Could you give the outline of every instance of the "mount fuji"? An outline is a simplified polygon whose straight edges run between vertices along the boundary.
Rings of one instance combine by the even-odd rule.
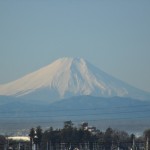
[[[150,102],[150,93],[143,91],[132,86],[109,75],[82,58],[60,58],[49,65],[25,76],[15,81],[6,84],[0,85],[0,119],[1,117],[0,126],[0,132],[8,131],[10,129],[18,130],[19,129],[29,128],[44,123],[45,127],[52,125],[60,127],[62,121],[71,120],[79,123],[86,120],[99,128],[105,129],[107,127],[112,127],[131,131],[141,131],[149,127],[150,121],[149,122]],[[96,122],[92,122],[92,120],[97,120]]]
[[[55,61],[49,65],[12,82],[6,84],[0,85],[0,96],[9,96],[26,99],[49,102],[49,103],[54,102],[58,100],[75,96],[86,95],[105,97],[112,97],[116,96],[123,97],[128,97],[136,99],[144,100],[148,100],[150,97],[150,93],[143,91],[132,86],[107,74],[87,61],[81,58],[70,58],[64,57],[66,58],[61,58]]]

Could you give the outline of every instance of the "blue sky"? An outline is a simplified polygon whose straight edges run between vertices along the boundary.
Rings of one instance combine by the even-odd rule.
[[[8,1],[1,0],[0,3],[0,84],[8,82],[18,78],[28,73],[36,70],[50,63],[58,58],[67,56],[70,57],[82,57],[86,59],[90,62],[104,71],[136,87],[150,92],[150,0],[92,0],[58,0],[54,1],[42,0],[37,0],[17,1],[19,0]]]

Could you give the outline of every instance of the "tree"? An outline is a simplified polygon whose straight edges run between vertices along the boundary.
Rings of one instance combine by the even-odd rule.
[[[29,135],[29,137],[33,139],[35,135],[35,129],[33,128],[31,128]]]
[[[72,135],[73,131],[72,122],[70,121],[66,121],[68,122],[64,122],[64,127],[61,131],[61,138],[63,142],[67,143],[71,143],[72,139]]]
[[[29,134],[30,140],[30,146],[32,149],[33,142],[37,147],[38,145],[39,150],[41,146],[42,134],[42,130],[40,126],[39,125],[36,129],[32,128],[31,129]]]
[[[6,140],[4,136],[2,135],[0,135],[0,149],[4,149],[6,142]]]
[[[73,128],[73,124],[71,120],[69,121],[65,121],[64,124],[64,128]]]
[[[128,133],[127,133],[124,131],[114,130],[113,133],[113,140],[114,144],[115,144],[121,148],[124,149],[126,149],[127,145],[126,147],[126,143],[128,143],[130,138],[129,137]]]
[[[149,150],[150,148],[149,142],[150,140],[150,129],[148,129],[144,131],[144,136],[146,143],[145,141],[146,145],[146,150]]]
[[[30,146],[32,149],[33,140],[34,142],[35,133],[35,129],[33,128],[32,127],[29,134],[30,140]]]
[[[107,128],[105,132],[104,139],[105,144],[105,148],[106,150],[109,149],[110,150],[111,148],[111,147],[113,140],[113,129],[111,128]]]
[[[39,150],[41,146],[42,134],[42,130],[40,126],[39,125],[36,129],[37,143]]]
[[[144,136],[145,138],[149,138],[150,140],[150,129],[148,129],[144,131]]]
[[[130,139],[131,137],[132,145],[132,149],[135,150],[135,135],[133,134],[131,134]]]

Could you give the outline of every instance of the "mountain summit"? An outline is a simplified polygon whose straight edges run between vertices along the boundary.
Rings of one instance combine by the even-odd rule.
[[[81,58],[60,58],[49,65],[25,76],[17,80],[0,86],[0,95],[19,97],[26,99],[43,100],[47,101],[52,102],[59,99],[75,96],[82,95],[89,95],[107,97],[119,96],[122,97],[128,97],[140,99],[146,99],[150,97],[150,94],[148,93],[133,87],[111,76],[97,68],[91,64],[87,61]]]

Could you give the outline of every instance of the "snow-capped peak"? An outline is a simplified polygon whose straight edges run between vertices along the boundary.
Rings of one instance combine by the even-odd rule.
[[[49,65],[25,76],[15,81],[0,86],[0,95],[8,95],[12,96],[28,98],[33,99],[45,99],[49,101],[53,101],[60,98],[65,98],[70,96],[83,95],[106,96],[104,97],[113,96],[125,96],[143,98],[144,92],[133,87],[119,80],[118,80],[95,67],[87,61],[81,58],[69,58],[65,57],[59,59],[55,61]]]

